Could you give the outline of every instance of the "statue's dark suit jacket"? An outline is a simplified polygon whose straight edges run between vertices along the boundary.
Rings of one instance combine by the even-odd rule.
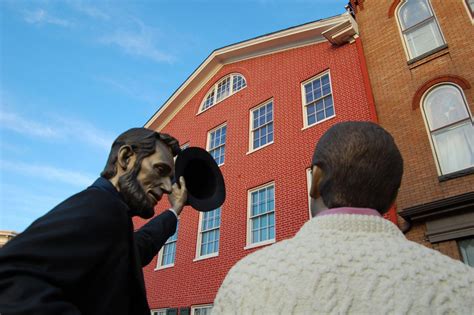
[[[175,232],[177,220],[172,211],[166,211],[151,220],[138,231],[134,232],[129,209],[109,182],[101,177],[94,185],[64,201],[48,213],[36,221],[22,233],[0,249],[0,315],[17,314],[150,314],[145,291],[142,268],[150,262],[168,238]],[[96,185],[100,181],[102,185]]]

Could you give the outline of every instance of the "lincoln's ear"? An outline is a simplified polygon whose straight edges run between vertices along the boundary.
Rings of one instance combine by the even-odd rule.
[[[121,170],[125,171],[130,168],[133,167],[133,163],[135,154],[130,145],[124,145],[119,148],[118,156],[117,158],[117,162],[118,168],[123,169]]]

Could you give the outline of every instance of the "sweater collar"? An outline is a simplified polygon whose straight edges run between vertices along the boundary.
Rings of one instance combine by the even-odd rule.
[[[344,207],[343,207],[339,207],[341,208],[335,208],[322,211],[315,216],[320,216],[338,214],[353,214],[364,215],[381,216],[379,212],[373,209],[367,208]]]
[[[383,235],[381,234],[404,238],[403,234],[395,224],[381,216],[371,215],[363,215],[351,213],[333,213],[330,215],[318,215],[304,224],[301,230],[305,230],[305,233],[316,234],[329,232],[330,234],[337,233],[351,234],[354,233],[372,234],[373,233]]]

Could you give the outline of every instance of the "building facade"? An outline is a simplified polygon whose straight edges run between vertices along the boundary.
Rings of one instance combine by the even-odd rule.
[[[318,140],[327,129],[338,122],[350,120],[373,121],[377,120],[356,23],[348,13],[343,15],[310,23],[273,33],[216,50],[195,71],[148,122],[146,127],[173,135],[184,145],[206,148],[214,157],[220,166],[226,182],[227,198],[221,208],[207,213],[200,213],[187,207],[180,217],[177,233],[169,239],[155,260],[144,269],[148,299],[153,314],[208,314],[218,289],[230,268],[243,257],[262,247],[293,236],[310,217],[308,190],[308,178],[312,154]],[[139,226],[144,222],[136,219],[135,224]]]
[[[400,223],[409,239],[438,250],[445,254],[474,266],[474,130],[473,123],[474,97],[474,46],[472,42],[474,35],[474,0],[351,0],[349,4],[357,21],[371,83],[379,121],[382,126],[392,133],[404,157],[405,169],[402,185],[397,201]]]

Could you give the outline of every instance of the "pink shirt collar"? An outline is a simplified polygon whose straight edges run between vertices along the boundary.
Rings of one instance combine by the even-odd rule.
[[[373,209],[367,208],[360,208],[346,207],[343,207],[339,208],[335,208],[322,211],[315,216],[320,216],[338,214],[349,214],[368,215],[372,215],[381,217],[381,214],[377,211]]]

